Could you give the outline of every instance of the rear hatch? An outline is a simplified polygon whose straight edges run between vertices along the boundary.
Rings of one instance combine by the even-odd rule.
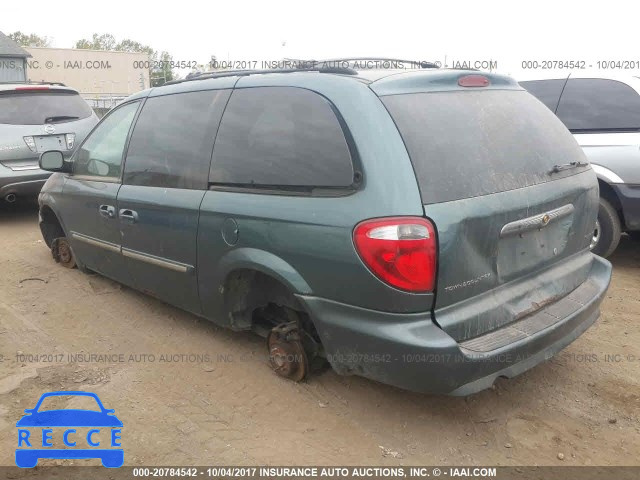
[[[38,169],[37,159],[42,151],[57,150],[71,153],[77,143],[82,140],[97,122],[97,118],[89,106],[76,91],[62,88],[54,88],[47,86],[16,86],[9,89],[0,90],[0,163],[15,171]]]
[[[475,337],[519,319],[567,295],[586,279],[592,258],[588,250],[597,212],[597,181],[582,151],[568,131],[547,107],[506,77],[486,75],[487,82],[472,82],[475,87],[463,88],[465,76],[477,77],[477,72],[450,72],[437,73],[438,82],[431,81],[421,92],[415,77],[409,89],[400,88],[396,91],[388,85],[381,89],[381,99],[396,123],[410,155],[423,200],[425,216],[432,220],[437,230],[439,249],[435,321],[458,341]]]

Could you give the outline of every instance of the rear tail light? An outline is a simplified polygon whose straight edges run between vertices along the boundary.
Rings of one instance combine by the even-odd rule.
[[[395,287],[404,290],[414,292],[426,292],[434,290],[437,259],[437,250],[434,225],[429,221],[419,217],[391,217],[393,218],[376,219],[364,221],[355,227],[353,236],[356,249],[364,263],[378,278]]]
[[[68,150],[72,150],[74,147],[75,138],[75,134],[73,133],[69,133],[65,135],[66,139],[67,148]]]
[[[23,138],[26,144],[32,152],[37,152],[36,144],[35,143],[33,136],[24,136]]]

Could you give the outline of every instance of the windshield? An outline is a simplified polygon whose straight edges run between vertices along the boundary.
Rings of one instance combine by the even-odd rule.
[[[414,167],[424,203],[436,203],[496,193],[534,185],[561,178],[583,171],[588,166],[551,173],[554,166],[576,161],[586,162],[584,155],[570,133],[550,110],[525,90],[485,90],[405,94],[382,97],[383,102],[394,119],[402,136]]]
[[[88,104],[76,92],[47,90],[49,91],[33,91],[4,93],[0,94],[0,124],[25,125],[41,125],[47,123],[58,123],[86,118],[92,115],[92,111]]]

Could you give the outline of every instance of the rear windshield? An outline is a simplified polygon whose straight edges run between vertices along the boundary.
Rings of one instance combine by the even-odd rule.
[[[554,166],[578,160],[586,161],[584,155],[570,133],[550,110],[526,91],[485,90],[405,94],[382,97],[383,102],[398,126],[412,161],[424,203],[438,203],[500,192],[533,185],[575,174],[587,168],[569,169],[553,174],[549,173]]]
[[[31,91],[23,92],[0,93],[0,124],[25,125],[41,125],[47,123],[58,123],[86,118],[92,114],[92,110],[86,102],[76,92]]]

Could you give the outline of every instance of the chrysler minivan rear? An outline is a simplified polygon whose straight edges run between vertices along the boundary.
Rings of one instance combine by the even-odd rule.
[[[432,291],[435,300],[429,313],[403,314],[363,312],[324,304],[318,308],[331,324],[318,327],[330,329],[325,347],[334,352],[334,367],[414,390],[464,395],[489,387],[498,376],[512,377],[545,360],[575,339],[598,319],[600,304],[610,281],[611,265],[588,251],[598,207],[598,186],[594,172],[571,134],[545,106],[507,77],[469,72],[444,71],[430,74],[410,73],[386,77],[373,82],[369,87],[378,95],[398,129],[412,163],[423,204],[424,219],[374,219],[354,229],[354,245],[367,269],[391,287],[417,294]],[[373,363],[366,360],[382,353],[388,361]]]

